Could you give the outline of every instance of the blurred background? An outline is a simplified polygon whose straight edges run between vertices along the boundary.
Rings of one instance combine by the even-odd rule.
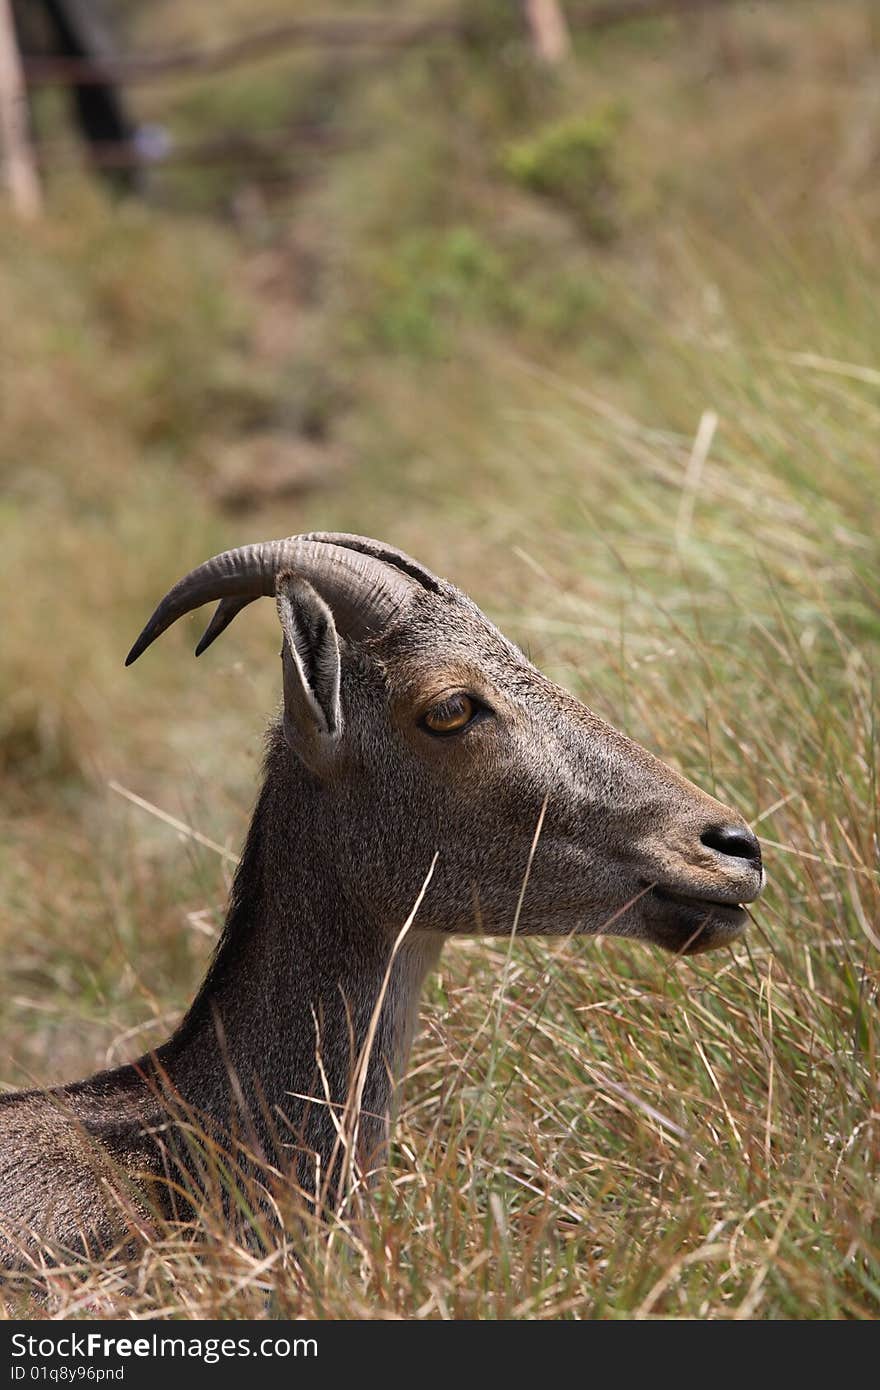
[[[0,0],[2,155],[10,176],[0,199],[0,1082],[47,1085],[135,1055],[169,1031],[205,968],[258,782],[263,726],[278,697],[274,613],[254,610],[196,665],[197,616],[180,624],[130,672],[121,661],[156,600],[182,572],[226,546],[313,529],[358,531],[392,541],[465,588],[554,679],[749,817],[764,840],[770,884],[746,948],[676,968],[624,942],[519,946],[506,986],[502,1118],[481,1108],[484,1059],[467,1048],[496,995],[504,944],[461,943],[431,985],[395,1172],[429,1174],[389,1237],[419,1254],[406,1288],[339,1276],[338,1305],[437,1315],[436,1285],[454,1316],[664,1313],[869,1317],[878,1295],[876,1183],[877,739],[880,121],[880,6],[870,0],[608,0],[604,3],[432,0]],[[621,1085],[672,1117],[687,1143],[621,1097]]]

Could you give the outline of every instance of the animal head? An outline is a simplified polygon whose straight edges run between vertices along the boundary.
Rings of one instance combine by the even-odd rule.
[[[373,917],[396,929],[408,914],[436,851],[436,867],[414,929],[453,933],[524,934],[605,933],[644,939],[677,952],[692,953],[727,943],[742,933],[747,917],[742,905],[756,899],[764,882],[758,841],[741,817],[617,730],[539,672],[467,596],[399,551],[362,537],[316,533],[224,552],[188,574],[164,597],[128,656],[128,665],[177,618],[213,599],[220,603],[196,651],[201,654],[245,605],[262,595],[275,596],[282,630],[283,707],[270,758],[270,773],[289,789],[289,826],[279,832],[297,834],[297,798],[308,784],[310,816],[318,816],[327,852]]]

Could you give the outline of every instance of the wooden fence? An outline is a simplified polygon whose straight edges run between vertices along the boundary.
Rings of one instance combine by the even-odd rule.
[[[479,6],[468,6],[445,15],[323,15],[288,20],[215,45],[126,54],[112,52],[105,43],[92,42],[88,0],[44,0],[71,21],[70,29],[87,35],[60,54],[21,54],[16,39],[11,0],[0,0],[0,163],[12,202],[22,217],[34,217],[41,206],[37,164],[28,134],[26,89],[51,84],[74,89],[82,127],[94,165],[103,171],[136,168],[151,158],[124,115],[123,89],[141,84],[202,77],[237,68],[296,49],[406,51],[417,46],[473,42],[482,37]],[[749,0],[595,0],[591,3],[562,3],[558,0],[509,0],[530,41],[536,61],[549,65],[565,64],[571,52],[573,31],[598,31],[639,20],[710,13],[730,9]],[[235,150],[221,138],[167,152],[167,157],[192,163],[211,163],[255,153],[254,141],[239,140]],[[101,120],[81,117],[99,95],[108,114],[102,139]],[[298,138],[296,127],[286,131],[269,133],[269,143]],[[778,5],[798,0],[774,0]]]

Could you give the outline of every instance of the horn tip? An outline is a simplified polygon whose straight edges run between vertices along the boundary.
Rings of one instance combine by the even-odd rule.
[[[126,656],[124,664],[126,668],[130,666],[139,658],[154,639],[154,635],[150,629],[149,624],[140,634],[134,643]]]

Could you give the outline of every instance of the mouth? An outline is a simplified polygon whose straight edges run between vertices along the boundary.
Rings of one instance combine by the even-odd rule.
[[[742,904],[670,891],[653,886],[649,895],[652,902],[660,911],[651,913],[656,943],[678,954],[691,955],[714,949],[732,942],[742,935],[748,921],[748,914]]]

